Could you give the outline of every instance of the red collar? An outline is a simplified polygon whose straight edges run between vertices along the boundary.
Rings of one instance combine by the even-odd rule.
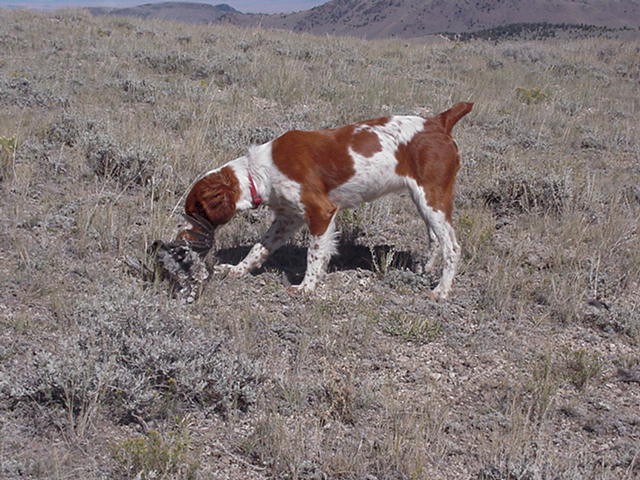
[[[263,202],[263,200],[257,192],[257,190],[255,184],[251,175],[248,171],[247,173],[248,175],[250,194],[251,194],[252,208],[256,208],[260,206]]]

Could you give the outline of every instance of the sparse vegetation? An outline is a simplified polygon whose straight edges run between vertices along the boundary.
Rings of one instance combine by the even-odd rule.
[[[438,336],[442,334],[442,324],[437,320],[435,321],[427,317],[423,317],[415,315],[408,314],[404,312],[397,312],[389,315],[385,322],[383,329],[386,333],[399,336],[407,340],[419,342],[429,342],[435,340]]]
[[[11,173],[15,154],[17,147],[17,141],[15,137],[4,137],[0,136],[0,181],[5,180]]]
[[[590,353],[587,349],[582,348],[565,353],[565,364],[568,371],[570,380],[577,388],[582,389],[589,383],[595,380],[601,374],[603,367],[602,361],[598,355],[594,353]]]
[[[535,22],[533,23],[514,23],[493,28],[483,29],[471,32],[455,33],[446,33],[448,37],[465,41],[482,39],[491,41],[515,39],[520,40],[526,39],[531,40],[540,40],[552,38],[560,38],[564,39],[571,38],[577,39],[582,38],[605,37],[603,38],[615,38],[622,32],[633,30],[629,27],[617,28],[593,25],[560,23]]]
[[[544,91],[538,87],[527,88],[521,87],[517,87],[516,92],[517,98],[522,102],[527,105],[538,104],[546,101],[550,98],[550,94]]]
[[[189,430],[188,417],[179,421],[174,428],[163,434],[154,430],[119,441],[112,448],[112,456],[122,470],[118,473],[125,478],[139,478],[143,480],[162,478],[185,479],[185,480],[198,478],[197,473],[199,462],[191,450],[191,440]]]
[[[197,26],[92,16],[80,11],[46,13],[0,10],[0,354],[0,478],[356,479],[632,479],[640,474],[638,439],[640,308],[640,138],[637,119],[640,95],[639,42],[599,40],[410,43],[323,37],[221,26]],[[427,231],[408,196],[393,196],[340,215],[341,252],[315,297],[290,297],[281,283],[300,281],[305,262],[306,231],[281,250],[256,275],[240,279],[209,277],[197,301],[188,306],[171,297],[166,283],[132,274],[124,259],[144,257],[153,240],[173,237],[185,192],[196,176],[291,128],[320,128],[396,113],[439,112],[458,100],[474,101],[474,112],[455,129],[462,156],[454,218],[464,256],[451,301],[434,304],[425,294],[438,279],[419,271],[426,261]],[[258,209],[240,215],[217,234],[218,257],[237,262],[271,221],[267,210]]]

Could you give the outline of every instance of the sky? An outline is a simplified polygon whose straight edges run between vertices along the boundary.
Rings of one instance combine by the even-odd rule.
[[[287,12],[301,10],[305,10],[329,1],[327,0],[210,0],[170,0],[173,1],[188,1],[202,3],[216,4],[225,3],[242,12],[257,12],[264,13]],[[168,0],[47,0],[0,0],[0,7],[25,7],[42,9],[43,8],[85,7],[89,6],[124,7],[132,6],[149,3],[160,3]]]

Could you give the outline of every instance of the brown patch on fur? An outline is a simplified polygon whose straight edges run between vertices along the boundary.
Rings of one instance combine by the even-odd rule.
[[[355,127],[352,125],[336,129],[315,131],[290,131],[275,140],[272,145],[272,157],[275,164],[283,174],[301,185],[301,201],[304,206],[310,230],[313,235],[320,235],[325,232],[337,208],[328,198],[328,193],[349,180],[355,173],[353,161],[347,149],[353,139],[353,132]]]
[[[380,117],[378,118],[372,119],[360,122],[355,124],[356,128],[358,126],[364,125],[372,127],[377,126],[382,126],[388,123],[389,121],[389,117]]]
[[[303,202],[305,206],[310,233],[315,236],[320,236],[326,231],[333,217],[337,211],[337,206],[331,202],[326,195],[303,195],[301,196],[304,198]]]
[[[272,156],[275,164],[286,176],[300,184],[317,192],[325,194],[349,180],[355,173],[353,162],[348,152],[348,148],[353,132],[353,125],[337,129],[314,131],[290,131],[275,140],[272,145]]]
[[[354,133],[351,144],[351,148],[357,153],[365,157],[371,157],[376,153],[382,151],[382,147],[377,134],[369,130],[361,130],[355,133]]]
[[[224,167],[218,171],[207,175],[197,182],[190,191],[185,202],[185,213],[190,216],[199,216],[210,222],[214,227],[228,222],[234,216],[236,209],[236,204],[240,196],[240,186],[235,174],[230,167]],[[193,225],[191,229],[185,230],[179,233],[177,238],[189,241],[194,241],[199,233],[203,233],[197,225]]]
[[[413,178],[424,189],[428,205],[433,208],[444,212],[447,219],[450,223],[452,214],[455,179],[460,166],[460,162],[457,146],[451,136],[451,130],[457,121],[470,111],[473,104],[461,102],[437,116],[426,120],[422,131],[416,134],[409,143],[400,145],[395,154],[398,161],[395,172],[399,175]]]

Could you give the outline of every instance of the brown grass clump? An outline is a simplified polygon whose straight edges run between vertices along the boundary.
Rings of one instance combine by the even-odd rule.
[[[195,26],[91,16],[79,10],[45,14],[0,10],[0,402],[0,478],[16,478],[443,479],[631,479],[640,475],[639,448],[640,234],[640,144],[637,117],[640,96],[639,43],[608,40],[408,43],[394,40],[372,42],[219,26]],[[299,281],[304,272],[306,232],[302,232],[252,277],[223,280],[211,274],[199,298],[189,306],[171,296],[167,282],[130,273],[126,258],[144,260],[153,240],[172,238],[184,194],[194,177],[289,129],[327,127],[393,113],[439,112],[459,100],[475,101],[474,113],[455,132],[463,156],[454,219],[464,258],[450,302],[433,304],[425,295],[436,279],[420,270],[426,247],[426,229],[406,196],[393,197],[341,214],[342,243],[325,282],[312,298],[291,298],[281,284]],[[269,225],[267,210],[244,213],[219,232],[216,256],[237,261]]]

